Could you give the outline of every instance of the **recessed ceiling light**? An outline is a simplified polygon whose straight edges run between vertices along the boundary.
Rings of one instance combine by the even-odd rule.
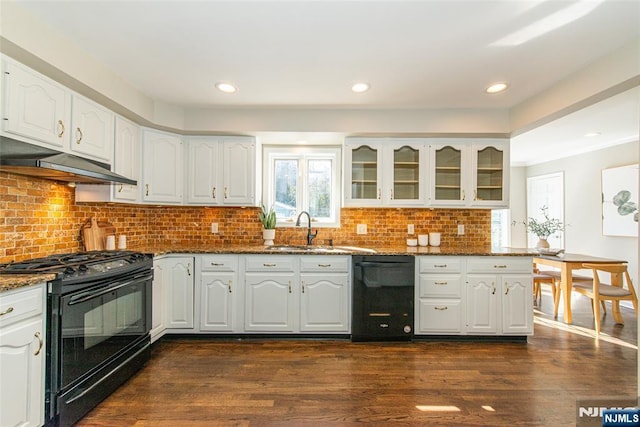
[[[494,83],[489,86],[485,89],[485,92],[491,94],[502,92],[508,88],[508,84],[504,82],[497,82],[499,83]]]
[[[599,132],[590,132],[583,135],[586,137],[594,137],[599,136],[602,134]]]
[[[370,89],[370,85],[367,83],[356,83],[351,87],[352,91],[356,93],[360,93],[365,92]]]
[[[219,90],[225,93],[235,93],[238,89],[233,85],[229,83],[220,82],[215,84],[215,87]]]

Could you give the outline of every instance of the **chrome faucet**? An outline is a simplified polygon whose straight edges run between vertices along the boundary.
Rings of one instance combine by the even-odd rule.
[[[318,231],[317,229],[314,234],[311,231],[311,218],[308,212],[304,211],[302,211],[298,216],[295,224],[296,226],[300,226],[301,225],[301,221],[300,220],[302,215],[305,213],[308,219],[307,240],[307,245],[312,245],[312,243],[313,239],[317,237]]]

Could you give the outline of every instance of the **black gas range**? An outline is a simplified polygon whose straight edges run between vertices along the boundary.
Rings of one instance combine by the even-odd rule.
[[[91,251],[57,255],[0,265],[0,274],[55,274],[55,278],[47,283],[47,342],[45,416],[46,425],[72,425],[139,370],[150,357],[150,340],[153,263],[153,255],[129,251]]]

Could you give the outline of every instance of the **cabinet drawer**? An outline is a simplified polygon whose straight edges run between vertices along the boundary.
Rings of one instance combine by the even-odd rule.
[[[201,271],[237,271],[237,257],[232,255],[203,255],[201,258]]]
[[[30,317],[37,316],[42,314],[45,300],[44,289],[44,285],[37,285],[37,286],[6,292],[0,295],[0,328]]]
[[[349,257],[339,256],[300,256],[300,268],[302,272],[347,272],[349,268]]]
[[[467,272],[472,273],[526,273],[532,273],[533,264],[531,257],[509,257],[503,256],[501,257],[475,257],[469,258],[467,266]]]
[[[463,323],[462,318],[463,313],[461,300],[449,299],[420,299],[419,305],[418,333],[451,334],[458,334],[462,333],[462,327]]]
[[[464,259],[465,258],[457,257],[424,256],[426,257],[420,257],[419,262],[419,273],[432,272],[461,272]]]
[[[258,271],[262,272],[269,271],[290,272],[295,271],[295,258],[283,256],[271,256],[267,257],[261,256],[256,257],[246,257],[246,271]]]
[[[430,274],[420,274],[419,282],[420,290],[419,297],[460,297],[462,292],[462,275],[458,274],[448,274],[444,275]]]

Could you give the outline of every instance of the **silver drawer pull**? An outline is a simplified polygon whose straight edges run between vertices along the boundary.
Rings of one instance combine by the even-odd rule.
[[[447,282],[434,282],[435,285],[446,285],[449,283]]]
[[[448,266],[445,264],[441,264],[443,265],[434,265],[434,268],[445,268]]]
[[[272,263],[263,263],[263,266],[266,267],[274,267],[278,264]]]
[[[503,268],[507,268],[507,265],[494,265],[494,268],[498,268],[502,269]]]
[[[318,267],[322,267],[324,268],[331,267],[331,264],[318,264]]]
[[[434,308],[435,310],[444,311],[448,309],[448,307],[444,306],[446,307],[441,307],[435,306]]]
[[[3,312],[0,312],[0,316],[8,314],[14,311],[14,307],[9,307],[8,309]]]

